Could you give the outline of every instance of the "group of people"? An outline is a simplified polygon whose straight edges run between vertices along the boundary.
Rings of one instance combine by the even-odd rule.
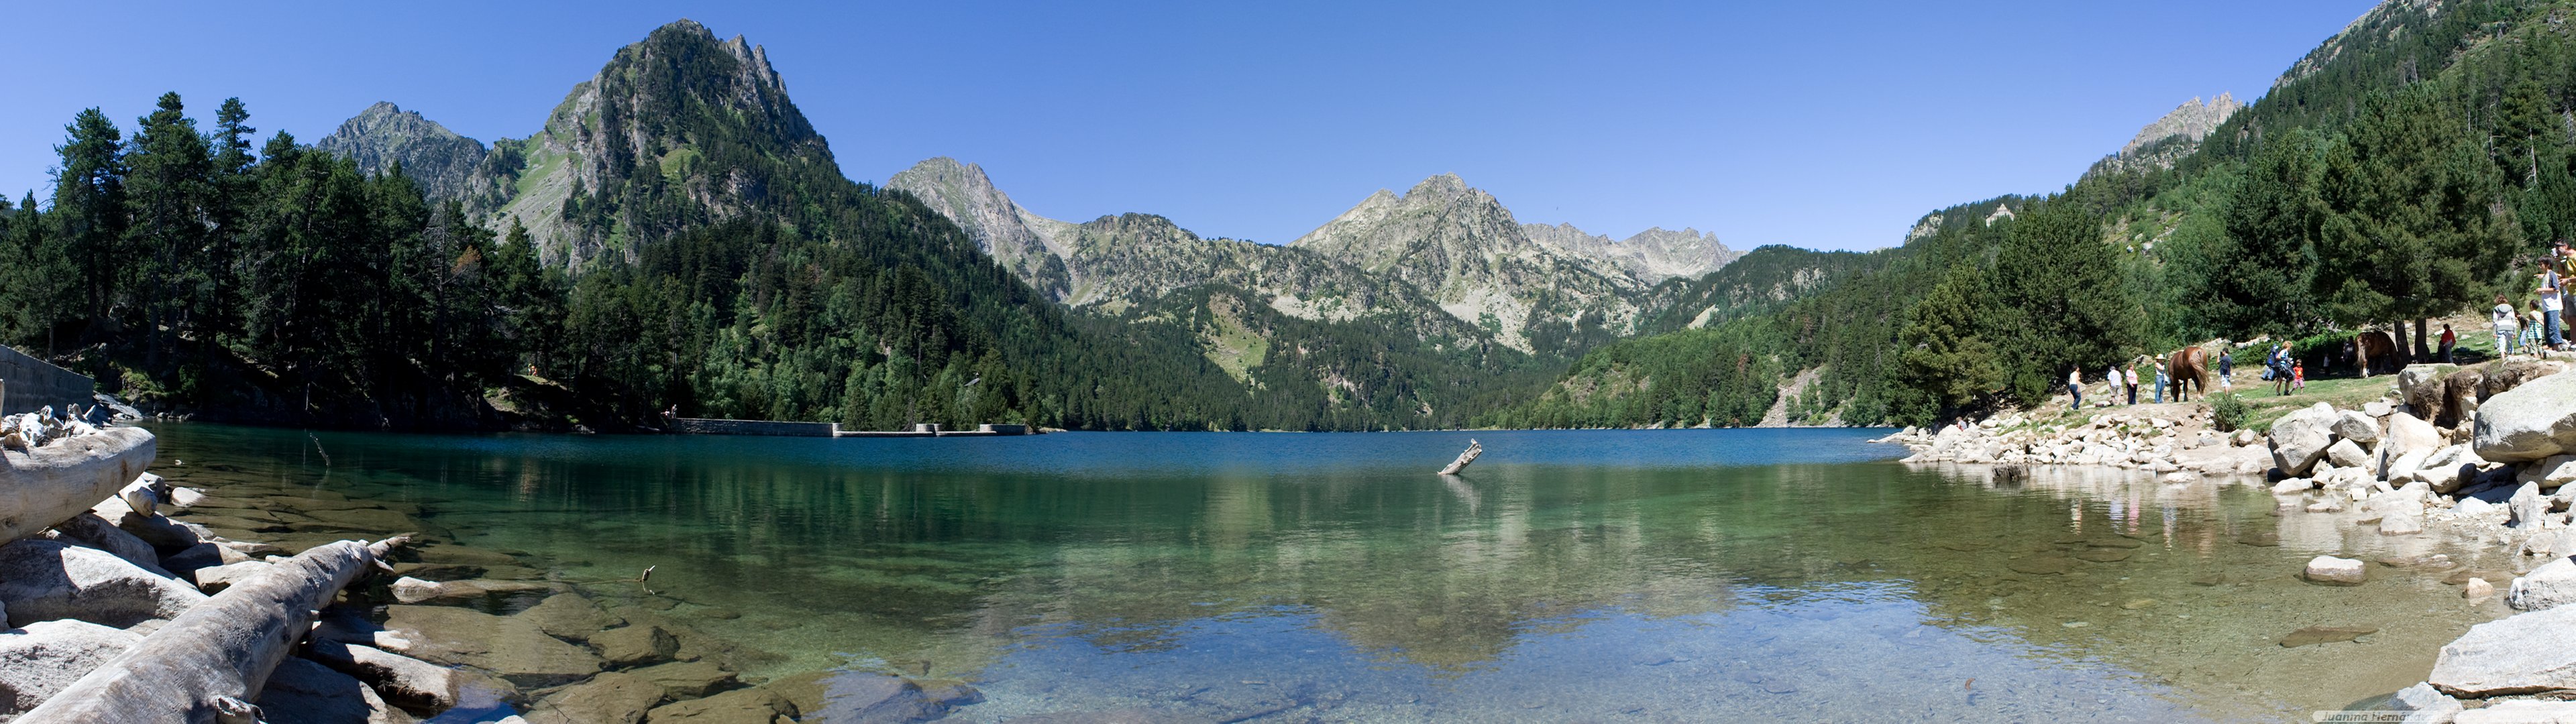
[[[2151,378],[2141,374],[2141,362],[2133,360],[2125,370],[2115,363],[2106,369],[2105,376],[2111,398],[2116,401],[2124,397],[2127,405],[2138,405],[2138,395],[2142,382],[2152,379],[2151,403],[2163,404],[2167,388],[2180,381],[2169,375],[2164,361],[2147,357],[2143,366],[2149,367]],[[2067,387],[2074,409],[2083,407],[2082,371],[2079,367],[2070,370],[2067,380]],[[2232,354],[2222,353],[2218,365],[2218,379],[2222,390],[2233,389],[2229,376],[2232,372]]]
[[[2518,314],[2509,295],[2498,294],[2491,315],[2499,354],[2532,353],[2545,349],[2564,350],[2576,343],[2566,329],[2564,313],[2571,301],[2570,278],[2576,275],[2576,250],[2571,250],[2569,242],[2562,240],[2554,243],[2542,260],[2541,269],[2535,274],[2536,286],[2523,311]]]

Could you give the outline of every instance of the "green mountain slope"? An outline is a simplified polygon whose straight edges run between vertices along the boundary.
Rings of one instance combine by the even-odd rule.
[[[2518,293],[2516,271],[2534,260],[2541,240],[2576,233],[2576,122],[2576,44],[2567,2],[2386,2],[2284,72],[2268,96],[2228,116],[2194,144],[2186,136],[2150,141],[2107,159],[2056,195],[2003,203],[2016,213],[2004,217],[1971,203],[1932,215],[1874,271],[1844,277],[1810,300],[1713,326],[1628,341],[1595,350],[1538,400],[1482,418],[1502,425],[1734,424],[1767,404],[1788,406],[1792,420],[1914,424],[2003,402],[2038,403],[2074,368],[2093,370],[2202,339],[2286,335],[2330,340],[2372,327],[2421,342],[2423,318],[2488,305],[2496,292]],[[1820,377],[1796,401],[1775,399],[1789,377],[1804,370]]]

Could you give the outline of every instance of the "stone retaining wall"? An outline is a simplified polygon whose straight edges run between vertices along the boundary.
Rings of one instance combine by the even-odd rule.
[[[686,434],[748,435],[768,436],[833,437],[838,428],[837,423],[763,421],[691,418],[670,418],[671,432]]]
[[[0,401],[0,414],[15,414],[35,411],[50,405],[59,411],[74,403],[86,406],[93,404],[94,382],[91,378],[51,364],[9,347],[0,346],[0,383],[5,383],[6,399]]]

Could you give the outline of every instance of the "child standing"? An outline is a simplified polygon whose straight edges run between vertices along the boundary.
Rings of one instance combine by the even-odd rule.
[[[2293,362],[2292,369],[2292,385],[2294,390],[2304,390],[2304,361]]]

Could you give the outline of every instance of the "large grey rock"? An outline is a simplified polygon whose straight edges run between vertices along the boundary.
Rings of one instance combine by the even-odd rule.
[[[2576,688],[2576,606],[2562,606],[2515,615],[2475,626],[2458,639],[2442,647],[2427,682],[2455,697],[2475,698]]]
[[[2456,724],[2558,724],[2576,721],[2576,701],[2506,700],[2485,707],[2457,712],[2449,719],[2427,719],[2427,721],[2446,721]],[[2412,724],[2418,720],[2411,716],[2407,719],[2408,724]]]
[[[566,688],[536,703],[524,717],[531,724],[635,724],[664,697],[663,689],[658,685],[629,674],[611,672],[601,674],[590,681]]]
[[[367,646],[317,638],[306,650],[309,657],[335,670],[365,682],[383,698],[396,706],[414,710],[439,711],[460,707],[483,709],[516,697],[518,692],[509,684],[470,671],[438,665]]]
[[[121,628],[150,619],[170,619],[207,597],[187,583],[155,574],[105,551],[52,541],[29,539],[0,546],[0,603],[5,603],[11,626],[22,626],[41,621],[75,619]]]
[[[2371,416],[2359,411],[2340,410],[2330,429],[2336,437],[2364,445],[2378,441],[2381,435],[2379,424]]]
[[[2419,683],[2396,692],[2391,701],[2390,710],[2412,712],[2404,721],[2408,724],[2446,721],[2442,714],[2461,711],[2465,707],[2462,703],[2444,694],[2430,684]]]
[[[234,585],[251,580],[267,572],[274,564],[264,561],[245,561],[237,563],[195,570],[192,575],[199,589],[210,596]]]
[[[2311,407],[2293,411],[2274,423],[2268,438],[2276,467],[2292,477],[2305,475],[2335,441],[2328,429],[2337,416],[2335,410],[2324,402]]]
[[[2382,458],[2392,461],[2419,452],[2428,457],[2443,446],[2446,441],[2440,430],[2431,423],[2406,413],[2394,413],[2389,417],[2379,449]]]
[[[2431,364],[2419,364],[2406,367],[2399,372],[2397,387],[2405,403],[2415,416],[2432,417],[2438,414],[2443,400],[2444,387],[2441,383],[2439,371]]]
[[[2508,502],[2508,510],[2510,514],[2508,525],[2519,528],[2536,528],[2543,524],[2549,506],[2536,484],[2527,483],[2517,488]]]
[[[612,667],[626,667],[646,665],[671,660],[679,648],[677,640],[660,626],[639,624],[597,633],[590,638],[590,643],[598,652],[602,660]]]
[[[255,703],[262,709],[266,724],[411,724],[414,718],[391,706],[360,681],[308,660],[290,657],[284,660],[273,670]]]
[[[2364,468],[2369,460],[2368,456],[2359,445],[2349,439],[2336,441],[2326,450],[2326,459],[2338,468]]]
[[[19,629],[0,632],[0,721],[28,711],[141,640],[142,635],[83,621],[60,620],[34,623]]]
[[[2576,454],[2561,454],[2522,464],[2517,474],[2517,482],[2537,484],[2543,489],[2554,489],[2576,480]]]
[[[2576,601],[2576,560],[2558,558],[2514,579],[2509,587],[2506,600],[2509,606],[2519,611],[2532,611],[2550,608]]]
[[[463,608],[403,605],[388,606],[388,618],[381,631],[357,642],[378,644],[380,648],[437,663],[472,666],[495,673],[514,685],[527,689],[576,682],[601,670],[601,660],[584,649],[548,636],[533,622],[509,616],[497,616]]]
[[[53,530],[60,534],[60,541],[103,550],[156,574],[172,575],[160,566],[159,553],[149,544],[120,528],[95,512],[84,513],[54,526]]]
[[[2474,427],[2474,439],[2477,453],[2484,459],[2500,462],[2525,462],[2576,451],[2576,374],[2562,372],[2530,381],[2488,399],[2481,405]]]

